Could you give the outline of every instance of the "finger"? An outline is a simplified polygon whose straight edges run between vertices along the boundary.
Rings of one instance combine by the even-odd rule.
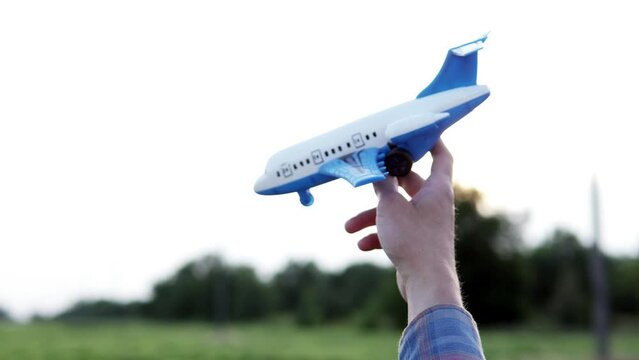
[[[359,239],[358,245],[359,249],[363,251],[369,251],[382,248],[379,239],[378,235],[375,233],[366,236],[360,240]]]
[[[397,189],[398,183],[396,177],[388,176],[387,178],[381,181],[374,183],[373,184],[375,192],[380,200],[384,197],[390,195],[397,194]]]
[[[409,174],[403,177],[398,178],[399,184],[408,194],[408,195],[412,197],[416,195],[422,187],[424,183],[424,179],[421,176],[414,172],[410,172]]]
[[[373,208],[363,212],[348,220],[345,224],[345,230],[349,233],[354,233],[359,231],[367,227],[375,225],[376,221],[376,217],[377,209]]]
[[[453,159],[451,154],[444,144],[440,138],[435,145],[431,150],[433,161],[431,169],[431,176],[440,176],[449,182],[452,181],[452,173]]]

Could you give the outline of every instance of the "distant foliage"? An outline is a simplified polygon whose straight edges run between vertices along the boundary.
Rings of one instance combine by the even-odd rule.
[[[406,324],[406,305],[397,288],[394,269],[368,264],[354,264],[341,271],[324,272],[311,262],[291,262],[268,281],[260,280],[252,267],[226,264],[219,256],[206,256],[186,264],[171,276],[155,285],[150,300],[146,302],[121,303],[104,300],[80,302],[56,317],[64,320],[144,317],[150,319],[216,322],[260,320],[268,316],[286,315],[302,326],[313,326],[335,321],[353,321],[366,328],[389,327],[403,328]],[[504,214],[486,214],[481,211],[481,195],[476,191],[456,187],[455,191],[456,219],[456,253],[460,278],[466,306],[480,324],[514,323],[534,317],[541,317],[563,326],[584,326],[590,322],[592,292],[589,280],[589,265],[590,249],[584,247],[574,234],[564,230],[556,230],[538,247],[531,249],[524,248],[518,226]],[[606,258],[612,307],[615,314],[639,316],[639,258]],[[0,318],[8,316],[0,310]]]
[[[607,265],[609,272],[609,283],[611,290],[611,303],[614,311],[622,315],[635,315],[639,314],[639,258],[633,258],[625,257],[617,259],[608,259]]]
[[[338,273],[323,273],[312,263],[299,263],[293,262],[273,278],[272,287],[276,296],[276,309],[280,312],[289,312],[294,314],[297,324],[305,326],[311,326],[338,319],[353,318],[366,327],[376,327],[388,325],[404,326],[406,319],[406,306],[398,292],[395,282],[395,274],[393,270],[383,268],[370,264],[355,264],[350,266]]]
[[[563,230],[556,230],[543,244],[534,250],[530,256],[533,277],[531,287],[533,304],[539,311],[562,325],[573,326],[584,325],[589,322],[591,307],[591,292],[589,280],[589,254],[587,249],[581,245],[575,235]]]
[[[312,263],[308,263],[292,262],[287,265],[285,269],[276,274],[271,284],[273,292],[276,296],[276,309],[281,312],[290,312],[294,314],[296,322],[300,325],[308,326],[318,324],[324,321],[329,316],[328,312],[327,301],[330,295],[328,289],[328,275],[322,272]]]
[[[10,321],[11,319],[11,318],[8,312],[2,308],[0,308],[0,322],[5,321]]]
[[[509,323],[521,320],[526,314],[526,289],[527,279],[525,258],[522,254],[522,247],[519,233],[513,224],[503,215],[482,215],[478,208],[481,198],[479,192],[472,190],[466,190],[455,187],[455,203],[457,211],[456,220],[457,227],[456,254],[460,279],[462,283],[463,295],[468,309],[479,323]]]
[[[403,302],[395,285],[395,276],[393,271],[369,264],[355,264],[348,267],[341,272],[331,276],[332,280],[331,287],[332,289],[329,304],[330,318],[339,318],[365,311],[365,308],[371,303],[377,302],[379,298],[383,297],[389,284],[391,288],[391,296],[395,297]]]
[[[77,303],[70,308],[59,314],[55,318],[59,320],[73,320],[96,319],[108,319],[129,318],[142,317],[145,304],[139,302],[125,303],[121,303],[105,300],[98,300],[96,301],[81,301]]]
[[[270,310],[271,299],[266,285],[259,280],[252,268],[245,266],[227,266],[220,257],[208,256],[183,266],[177,273],[170,278],[155,285],[152,298],[148,305],[147,315],[154,318],[176,320],[199,320],[210,321],[249,320],[261,318]]]
[[[356,312],[356,318],[364,328],[381,328],[385,327],[404,328],[407,324],[407,307],[405,302],[402,298],[396,284],[396,277],[394,269],[384,269],[380,275],[379,282],[374,291],[368,298],[359,305],[355,306]]]

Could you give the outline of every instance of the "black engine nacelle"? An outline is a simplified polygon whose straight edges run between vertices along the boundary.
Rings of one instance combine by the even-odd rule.
[[[409,174],[411,170],[413,162],[412,157],[408,151],[398,148],[392,148],[386,156],[384,162],[389,175],[399,177],[405,176]]]

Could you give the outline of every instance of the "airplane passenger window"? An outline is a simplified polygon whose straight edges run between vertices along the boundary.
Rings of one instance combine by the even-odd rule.
[[[340,146],[338,146],[338,151],[342,152],[340,151],[342,151],[342,147]]]
[[[372,133],[373,137],[377,137],[377,136],[376,132],[374,132]]]
[[[304,162],[302,161],[299,162],[300,166],[304,167],[302,166],[304,166]]]
[[[347,147],[350,148],[351,146],[350,142],[347,142]]]
[[[332,154],[335,154],[336,152],[334,148],[331,149]]]
[[[295,164],[293,164],[293,167],[296,171],[297,169],[297,165]]]
[[[366,140],[370,140],[370,136],[368,134],[365,136]]]
[[[282,176],[281,175],[279,171],[276,172],[277,176],[278,177]]]
[[[310,164],[310,159],[307,158],[306,160],[306,164]]]
[[[327,158],[329,155],[328,151],[325,151],[324,153]]]

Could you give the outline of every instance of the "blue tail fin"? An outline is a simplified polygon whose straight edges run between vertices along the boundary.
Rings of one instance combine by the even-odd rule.
[[[487,35],[478,40],[450,49],[443,65],[435,79],[416,97],[419,98],[443,91],[459,87],[466,86],[476,85],[477,69],[477,52],[482,48],[487,36]]]

